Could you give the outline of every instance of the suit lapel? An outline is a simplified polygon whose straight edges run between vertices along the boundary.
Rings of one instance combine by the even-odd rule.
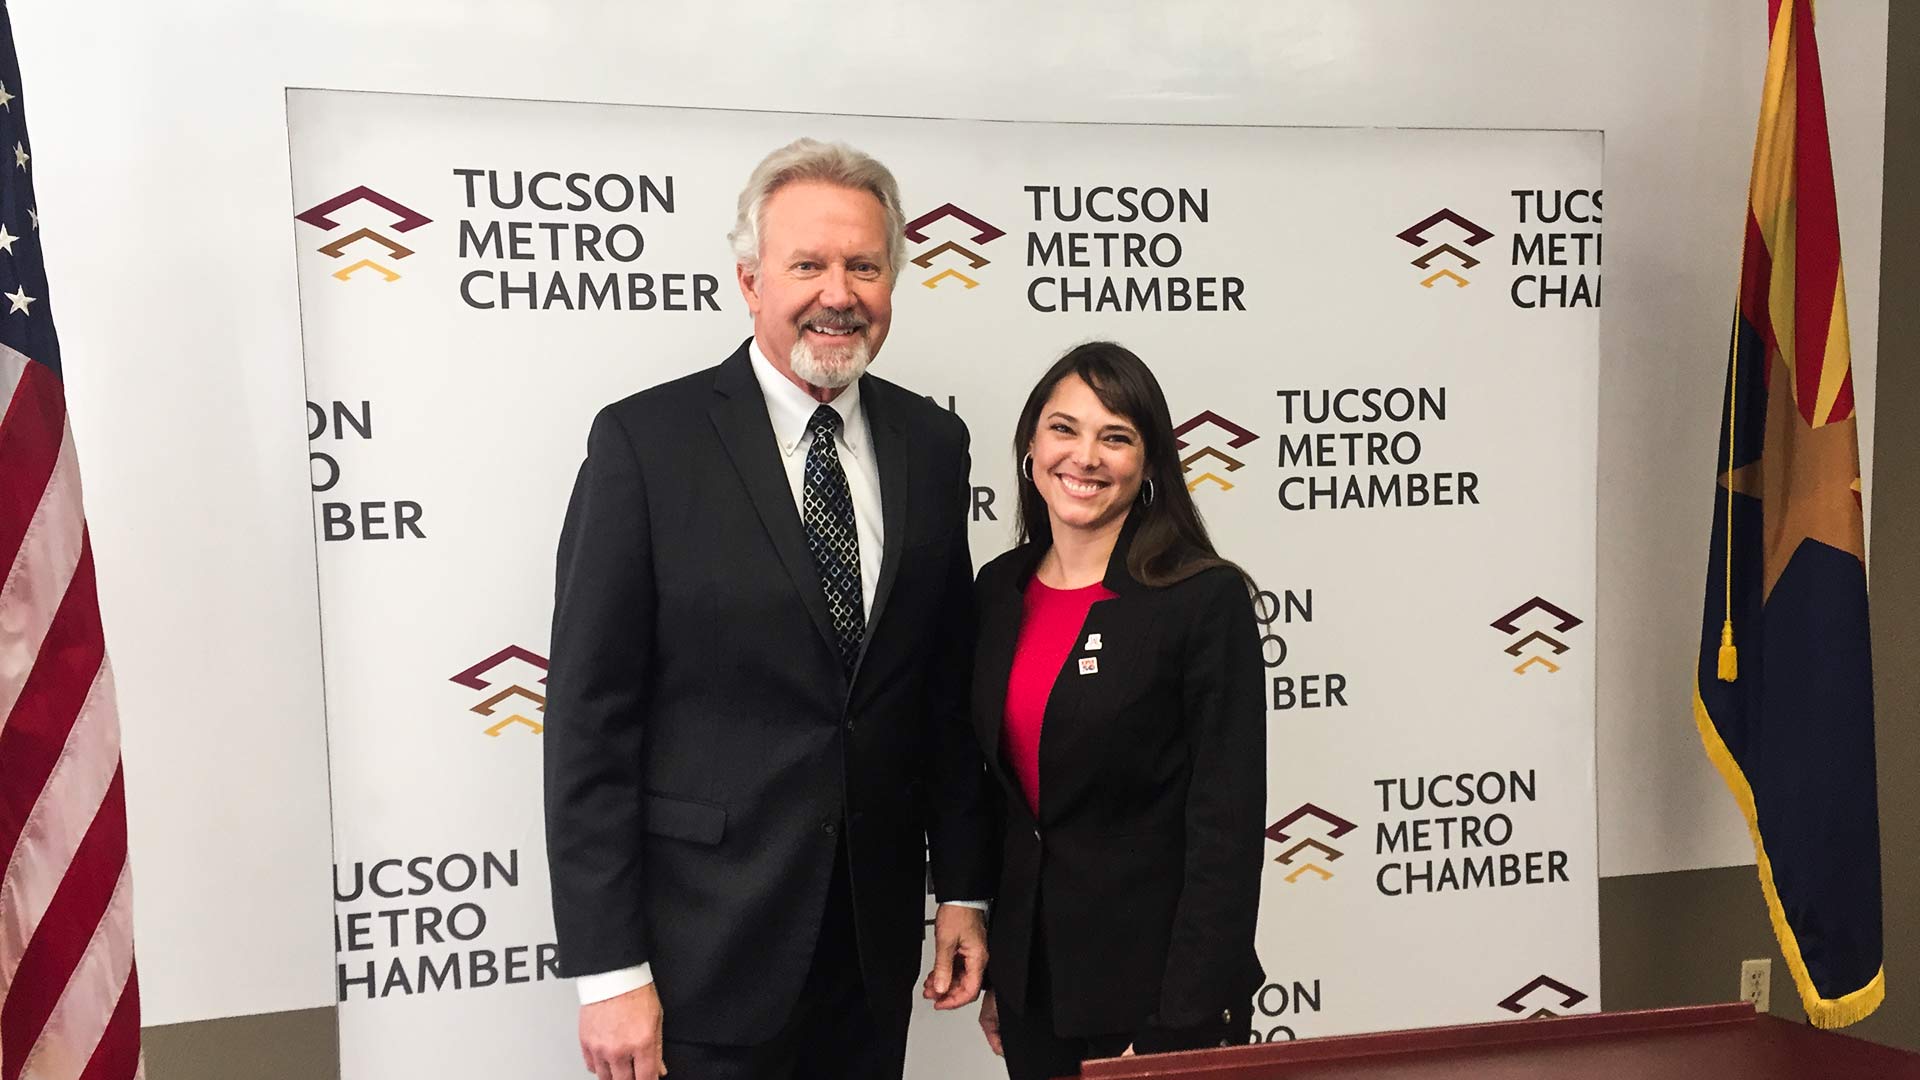
[[[831,655],[839,657],[837,641],[823,591],[773,434],[764,397],[751,369],[746,343],[720,366],[715,382],[716,397],[709,413],[721,441],[779,555]]]
[[[1050,693],[1039,749],[1039,766],[1043,781],[1050,772],[1058,776],[1061,757],[1097,760],[1103,755],[1078,753],[1069,748],[1082,739],[1104,739],[1107,735],[1097,726],[1091,727],[1081,719],[1093,702],[1103,711],[1115,705],[1110,684],[1136,668],[1142,628],[1136,615],[1129,614],[1130,597],[1144,589],[1127,570],[1128,552],[1144,517],[1132,509],[1110,554],[1102,584],[1112,596],[1092,603]],[[1049,785],[1042,782],[1039,820],[1049,821]],[[1088,658],[1095,660],[1095,670],[1082,677],[1078,662]],[[1101,648],[1091,650],[1086,647],[1091,634],[1100,634]],[[1059,799],[1057,783],[1051,789]],[[1101,668],[1108,674],[1103,681]]]
[[[1114,748],[1103,717],[1120,703],[1112,688],[1116,680],[1123,682],[1138,668],[1137,654],[1145,631],[1128,609],[1129,597],[1118,594],[1092,603],[1050,691],[1038,753],[1042,781],[1039,820],[1049,822],[1059,788],[1044,782],[1049,775],[1061,779],[1063,761],[1101,762]],[[1096,668],[1084,676],[1078,668],[1083,659],[1093,659]],[[1086,647],[1091,635],[1099,635],[1100,648]]]
[[[984,758],[1009,791],[1018,792],[1020,788],[1000,749],[1008,683],[1023,612],[1021,598],[1017,595],[995,600],[992,611],[986,613],[981,625],[983,646],[977,661],[981,667],[977,675],[977,699],[974,715],[977,736]]]
[[[980,647],[976,655],[974,721],[979,742],[987,762],[1009,791],[1017,794],[1021,790],[1000,750],[1006,696],[1019,634],[1025,618],[1025,585],[1044,550],[1030,544],[1015,560],[1010,577],[997,583],[993,591],[980,597]]]
[[[896,579],[907,530],[907,505],[913,485],[914,462],[911,444],[899,428],[883,392],[886,388],[876,380],[868,379],[862,387],[862,406],[866,412],[871,444],[880,478],[883,551],[873,603],[867,615],[862,657],[870,646]]]

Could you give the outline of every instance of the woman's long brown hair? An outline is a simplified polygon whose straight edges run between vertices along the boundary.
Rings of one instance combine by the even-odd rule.
[[[1157,587],[1173,584],[1213,566],[1229,566],[1246,578],[1245,571],[1217,554],[1184,479],[1165,395],[1149,368],[1137,355],[1115,342],[1095,341],[1076,346],[1051,366],[1032,390],[1017,423],[1013,440],[1016,469],[1021,471],[1016,529],[1019,541],[1051,542],[1051,525],[1044,500],[1019,465],[1034,438],[1042,410],[1060,381],[1073,374],[1085,381],[1108,410],[1131,421],[1143,440],[1144,478],[1152,482],[1153,501],[1146,503],[1137,498],[1131,512],[1141,518],[1127,555],[1127,571],[1140,584]]]

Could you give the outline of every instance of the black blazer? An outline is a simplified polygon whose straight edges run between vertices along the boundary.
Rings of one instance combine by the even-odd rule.
[[[1036,909],[1043,924],[1055,1028],[1061,1035],[1094,1035],[1221,1025],[1225,1011],[1241,1024],[1262,977],[1254,942],[1262,870],[1266,758],[1261,639],[1246,585],[1232,568],[1211,568],[1168,587],[1146,588],[1127,574],[1125,558],[1139,520],[1135,512],[1112,555],[1104,583],[1117,597],[1094,603],[1048,699],[1040,748],[1040,808],[1036,821],[1002,752],[1004,703],[1029,580],[1046,551],[1038,543],[1015,548],[982,568],[975,588],[980,620],[972,696],[975,732],[1004,790],[1003,855],[990,935],[990,977],[997,996],[1016,1012],[1027,1012]],[[1080,660],[1095,657],[1098,672],[1081,675]],[[1085,647],[1097,632],[1101,648]]]
[[[848,850],[863,980],[876,1015],[904,1019],[919,964],[929,853],[934,886],[944,898],[991,898],[992,838],[984,764],[967,731],[963,706],[972,616],[965,520],[969,499],[967,432],[959,419],[925,399],[871,375],[859,383],[881,481],[884,550],[863,653],[850,686],[746,344],[718,366],[647,390],[603,409],[595,419],[560,539],[544,748],[547,844],[561,974],[572,976],[651,962],[671,1030],[681,1040],[736,1044],[764,1040],[792,1013],[812,957],[837,848]]]

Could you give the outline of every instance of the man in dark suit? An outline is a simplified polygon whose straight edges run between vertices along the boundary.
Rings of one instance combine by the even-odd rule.
[[[886,338],[904,239],[898,187],[883,165],[848,147],[803,140],[770,154],[749,179],[732,239],[755,334],[720,365],[617,401],[595,418],[560,540],[545,749],[548,851],[562,974],[580,977],[582,1058],[602,1080],[652,1080],[670,1067],[675,1080],[899,1078],[923,929],[926,857],[938,899],[935,965],[922,994],[951,1009],[975,999],[986,960],[983,910],[996,870],[982,761],[964,721],[973,610],[966,528],[969,466],[965,425],[924,398],[863,372]]]

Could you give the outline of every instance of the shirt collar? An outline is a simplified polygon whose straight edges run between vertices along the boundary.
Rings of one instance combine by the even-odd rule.
[[[752,370],[761,387],[776,441],[783,455],[790,456],[798,449],[806,433],[808,423],[820,404],[773,366],[764,354],[756,338],[751,343]],[[867,426],[864,410],[859,407],[860,380],[856,379],[828,405],[839,413],[842,420],[840,444],[857,457],[864,454],[867,441]]]

